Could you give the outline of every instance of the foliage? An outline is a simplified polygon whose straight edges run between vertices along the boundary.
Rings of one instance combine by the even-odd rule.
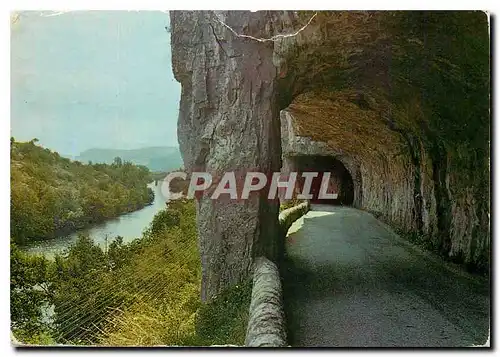
[[[200,304],[200,285],[201,273],[196,231],[194,202],[186,201],[172,201],[166,210],[159,212],[155,217],[141,240],[135,242],[124,248],[130,254],[126,263],[114,273],[115,288],[132,297],[126,304],[114,304],[115,311],[106,317],[106,325],[99,337],[100,344],[111,345],[176,345],[183,344],[186,337],[194,333],[194,316]]]
[[[101,164],[87,165],[61,157],[57,152],[53,152],[36,145],[37,139],[24,143],[17,142],[11,137],[11,235],[17,244],[31,240],[49,238],[62,232],[75,230],[137,209],[153,201],[155,193],[146,185],[150,180],[150,174],[147,168],[134,165],[128,162],[123,163],[118,157],[113,165]]]
[[[69,341],[80,343],[87,340],[87,335],[97,333],[103,324],[103,317],[107,312],[109,296],[109,291],[115,284],[106,273],[114,262],[110,261],[109,257],[87,236],[80,236],[76,243],[64,257],[56,256],[53,268],[52,282],[54,290],[54,317],[58,340],[62,342]],[[119,303],[123,301],[123,297],[119,292],[113,293],[113,301]]]
[[[29,259],[16,249],[12,251],[13,270],[12,291],[17,292],[22,288],[34,296],[13,299],[13,324],[16,328],[16,337],[25,336],[24,343],[57,343],[77,345],[110,345],[114,346],[183,345],[243,344],[247,325],[251,291],[251,282],[246,282],[230,289],[208,304],[202,304],[200,298],[201,269],[197,239],[195,206],[193,201],[180,200],[170,202],[167,208],[157,214],[141,238],[126,244],[118,236],[105,252],[87,236],[80,236],[77,242],[65,253],[56,257],[54,262],[37,257]],[[38,323],[42,306],[48,302],[53,305],[52,323]],[[49,288],[50,293],[38,295],[35,285],[42,285]],[[29,269],[19,267],[19,256],[30,261]],[[31,299],[34,303],[24,312],[24,305]]]
[[[159,212],[154,218],[141,243],[141,249],[130,261],[126,269],[120,270],[120,276],[133,276],[140,280],[156,277],[147,288],[130,287],[130,291],[139,293],[129,308],[122,308],[108,318],[108,323],[101,337],[101,343],[108,345],[184,345],[197,346],[217,344],[243,344],[248,318],[248,311],[250,300],[251,284],[244,284],[234,287],[210,304],[202,304],[200,300],[201,269],[198,251],[194,201],[172,201],[166,210]]]
[[[247,281],[229,288],[210,303],[202,305],[197,316],[196,324],[197,338],[192,344],[195,345],[204,345],[215,344],[219,345],[230,344],[243,346],[245,342],[246,330],[248,324],[252,287],[252,280]]]

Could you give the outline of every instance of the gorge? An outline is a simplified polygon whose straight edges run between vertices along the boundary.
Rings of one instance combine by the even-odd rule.
[[[354,207],[372,212],[403,235],[415,237],[445,258],[462,264],[470,270],[486,274],[490,268],[489,181],[489,26],[485,12],[453,12],[257,11],[171,11],[172,64],[175,77],[182,85],[178,130],[180,148],[187,172],[202,171],[221,177],[227,171],[287,172],[297,165],[305,170],[303,157],[316,169],[322,165],[318,157],[325,156],[342,164],[347,172],[345,201]],[[225,289],[250,276],[254,257],[264,256],[276,262],[282,248],[278,239],[278,203],[261,196],[244,201],[214,201],[205,196],[197,202],[197,220],[202,267],[202,299],[208,301]]]

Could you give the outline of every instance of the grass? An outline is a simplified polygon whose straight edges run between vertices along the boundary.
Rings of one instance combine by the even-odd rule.
[[[230,344],[243,346],[245,341],[247,327],[249,316],[249,310],[251,298],[252,285],[252,281],[250,280],[232,287],[228,289],[212,302],[201,307],[197,315],[196,327],[197,335],[197,340],[193,341],[195,346],[198,344],[205,345],[209,343],[219,345]]]
[[[178,295],[162,302],[154,302],[147,299],[141,300],[125,311],[118,311],[109,324],[110,330],[106,331],[102,344],[112,346],[171,346],[175,345],[186,346],[235,345],[244,346],[251,295],[252,283],[250,281],[234,286],[226,291],[213,301],[203,305],[199,299],[199,286],[194,284],[187,285]]]

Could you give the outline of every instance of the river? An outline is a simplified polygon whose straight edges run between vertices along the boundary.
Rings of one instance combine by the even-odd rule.
[[[155,194],[155,198],[153,203],[139,210],[122,215],[118,217],[82,230],[77,231],[69,235],[47,240],[35,241],[21,248],[29,254],[34,254],[43,255],[48,258],[53,258],[57,253],[61,253],[75,243],[79,234],[87,234],[98,244],[103,247],[108,244],[117,236],[122,236],[124,244],[142,236],[142,232],[148,227],[154,216],[157,212],[166,207],[166,201],[161,192],[160,182],[157,187],[152,183],[147,186],[152,188]]]

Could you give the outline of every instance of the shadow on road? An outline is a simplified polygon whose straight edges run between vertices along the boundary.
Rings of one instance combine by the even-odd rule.
[[[350,208],[329,206],[321,206],[323,212],[311,211],[291,231],[287,238],[285,259],[281,267],[289,340],[292,346],[408,347],[469,346],[473,344],[483,344],[488,337],[490,313],[489,285],[487,281],[467,274],[455,274],[436,261],[411,248],[408,243],[390,232],[368,213]]]

